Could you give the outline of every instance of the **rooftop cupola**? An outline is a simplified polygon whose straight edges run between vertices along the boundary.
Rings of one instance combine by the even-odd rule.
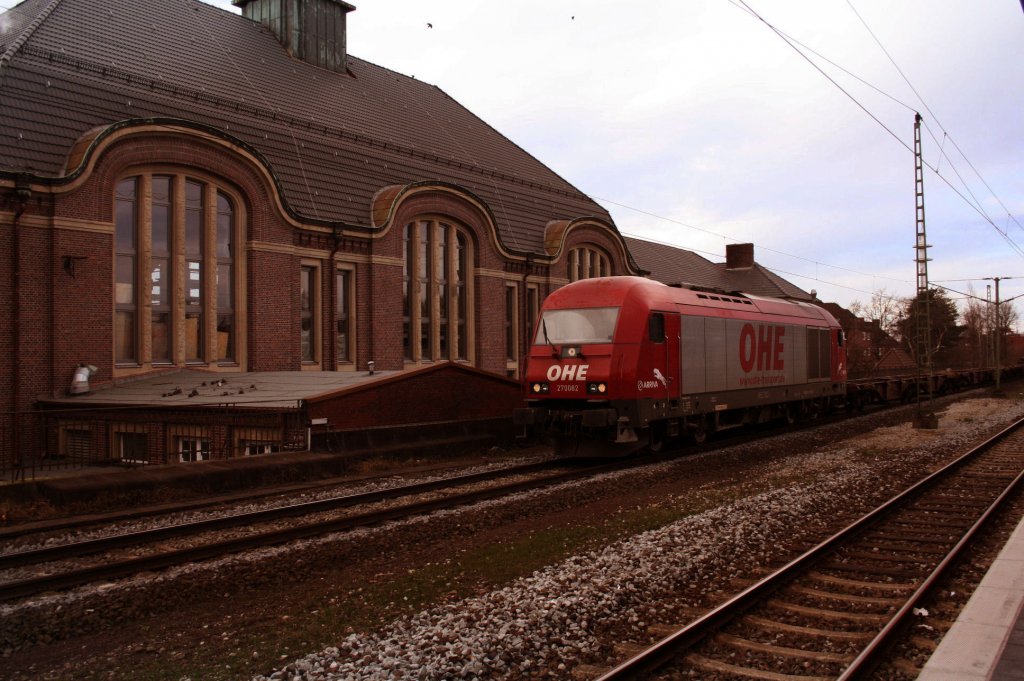
[[[244,17],[262,24],[271,30],[284,47],[288,54],[316,66],[339,72],[346,72],[346,14],[356,8],[341,0],[232,0],[232,4],[241,8]]]

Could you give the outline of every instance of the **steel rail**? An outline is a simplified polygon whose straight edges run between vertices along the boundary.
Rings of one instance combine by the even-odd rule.
[[[433,491],[444,488],[476,483],[513,475],[533,473],[557,466],[565,466],[564,462],[556,463],[546,461],[526,465],[453,477],[326,499],[303,502],[275,508],[239,513],[133,532],[124,533],[66,544],[4,554],[0,554],[0,570],[64,559],[204,532],[225,529],[376,502]]]
[[[692,647],[725,624],[733,620],[754,605],[764,600],[767,596],[823,555],[832,551],[865,528],[925,489],[990,449],[1024,426],[1024,418],[1012,424],[943,467],[924,478],[883,504],[810,549],[781,568],[672,634],[623,662],[601,676],[595,681],[620,681],[651,673],[677,658],[682,651]],[[854,675],[861,673],[872,663],[901,623],[895,619],[906,617],[925,594],[940,576],[934,572],[911,597],[914,604],[905,605],[850,666],[858,665]],[[973,536],[977,529],[1012,492],[1024,474],[1020,473],[1003,491],[968,532]],[[970,540],[964,536],[952,550],[959,552]],[[948,556],[939,563],[943,571],[956,558]],[[844,674],[843,679],[855,678]]]
[[[928,576],[910,598],[890,620],[879,633],[850,664],[837,681],[849,681],[869,672],[878,662],[881,655],[890,645],[901,628],[906,623],[913,611],[944,575],[948,569],[960,556],[968,545],[989,520],[991,516],[999,510],[1010,495],[1014,493],[1024,479],[1023,470],[986,509],[979,518]]]
[[[252,489],[223,493],[218,495],[112,511],[79,514],[74,516],[27,521],[0,527],[0,542],[28,535],[65,531],[88,526],[194,511],[255,501],[261,499],[348,485],[352,486],[393,478],[410,477],[457,469],[449,464],[435,464],[395,470],[386,473],[349,476],[337,476],[305,482],[297,481]]]
[[[525,491],[619,469],[629,464],[619,462],[554,474],[539,480],[525,480],[498,486],[356,515],[285,528],[137,558],[0,584],[0,601],[8,601],[50,591],[70,588],[97,581],[118,578],[141,572],[157,570],[197,561],[222,557],[233,553],[276,545],[296,540],[373,525]]]

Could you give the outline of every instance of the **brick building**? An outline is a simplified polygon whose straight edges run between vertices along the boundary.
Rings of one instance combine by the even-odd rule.
[[[26,0],[0,16],[0,382],[3,412],[29,411],[40,399],[66,395],[77,366],[93,365],[92,389],[188,368],[219,372],[325,371],[403,370],[451,360],[492,373],[515,375],[534,312],[547,293],[575,278],[640,272],[606,210],[437,88],[346,54],[346,14],[355,8],[339,0],[235,0],[242,17],[193,0]]]

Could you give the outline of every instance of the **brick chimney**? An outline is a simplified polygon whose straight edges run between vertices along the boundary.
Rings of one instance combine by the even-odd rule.
[[[743,269],[751,269],[754,265],[754,245],[751,242],[742,244],[726,244],[726,270]]]
[[[272,31],[282,44],[289,55],[316,66],[342,73],[346,72],[346,14],[356,8],[341,0],[232,0],[232,4],[241,8],[244,17],[262,24]]]

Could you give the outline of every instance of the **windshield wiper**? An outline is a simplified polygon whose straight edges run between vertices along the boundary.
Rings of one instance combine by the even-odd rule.
[[[545,343],[552,348],[552,352],[553,356],[557,357],[559,353],[550,341],[546,326],[546,321],[542,315],[541,320],[542,332],[544,337]]]

